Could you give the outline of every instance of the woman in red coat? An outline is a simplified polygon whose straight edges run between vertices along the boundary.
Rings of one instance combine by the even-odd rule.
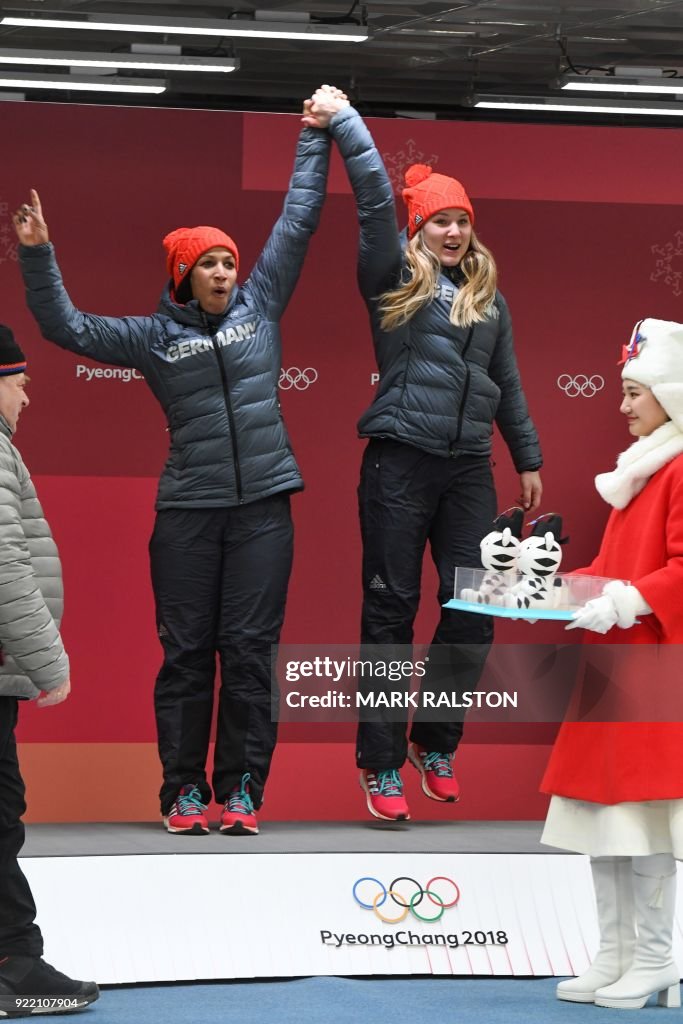
[[[557,998],[617,1008],[640,1008],[656,992],[661,1006],[680,1006],[679,971],[671,955],[676,888],[676,859],[683,859],[683,725],[675,708],[681,681],[679,646],[683,641],[683,325],[648,318],[638,323],[624,352],[622,412],[636,441],[618,458],[615,470],[596,477],[597,491],[613,507],[596,559],[579,573],[612,578],[601,595],[577,613],[570,627],[591,630],[586,642],[611,646],[587,650],[586,666],[573,717],[561,727],[541,788],[552,796],[542,842],[590,855],[600,930],[600,949],[587,973],[558,985]]]

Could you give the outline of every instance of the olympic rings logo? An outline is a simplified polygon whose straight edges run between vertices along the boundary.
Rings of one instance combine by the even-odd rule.
[[[292,367],[288,369],[282,369],[278,382],[280,389],[287,390],[294,388],[301,391],[305,390],[319,379],[317,369],[310,367],[301,370],[297,367]]]
[[[604,388],[605,384],[604,378],[600,375],[593,375],[590,378],[583,374],[579,374],[572,378],[569,374],[562,374],[557,379],[557,385],[568,397],[572,398],[580,396],[589,398],[592,397]]]
[[[393,880],[387,889],[379,879],[369,876],[364,876],[356,881],[353,887],[353,896],[358,905],[364,909],[373,911],[380,920],[389,924],[400,923],[411,913],[416,919],[428,923],[438,922],[442,917],[446,910],[456,906],[460,898],[460,889],[453,880],[444,876],[436,876],[429,880],[424,888],[414,879],[408,876],[399,876]],[[377,887],[377,891],[369,903],[362,899],[358,891],[362,883],[370,883]],[[432,887],[438,882],[445,883],[453,889],[448,895],[453,897],[449,902]],[[421,905],[425,897],[438,909],[436,913],[428,914],[420,913],[416,908]],[[379,910],[389,899],[400,908],[400,913],[390,916]],[[407,895],[396,889],[399,882],[407,882],[414,886],[414,891]]]

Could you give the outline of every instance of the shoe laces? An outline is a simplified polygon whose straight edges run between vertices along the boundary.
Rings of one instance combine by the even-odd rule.
[[[452,777],[453,773],[452,762],[453,758],[453,754],[446,754],[438,752],[429,752],[422,755],[425,771],[433,771],[437,777],[446,778]]]
[[[403,795],[403,785],[398,769],[386,769],[374,773],[376,782],[377,792],[381,795],[387,797],[399,797]]]
[[[227,805],[229,811],[235,813],[249,815],[254,813],[253,803],[247,788],[250,777],[250,773],[245,773],[242,777],[240,784],[234,787],[228,796]]]
[[[186,786],[181,789],[176,799],[176,803],[179,815],[186,815],[201,814],[206,810],[205,805],[202,800],[200,791],[197,786]]]

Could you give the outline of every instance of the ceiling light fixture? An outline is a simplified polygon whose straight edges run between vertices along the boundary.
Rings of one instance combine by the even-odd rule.
[[[566,73],[558,80],[561,90],[618,93],[653,94],[683,94],[683,78],[670,78],[661,76],[636,74],[632,76],[616,75],[581,75]]]
[[[599,101],[578,99],[568,100],[553,97],[486,95],[474,97],[472,105],[478,108],[503,109],[513,109],[544,112],[557,112],[562,113],[571,112],[645,116],[674,116],[683,117],[683,103],[675,104],[630,101],[603,103]]]
[[[173,35],[286,39],[328,42],[366,42],[369,35],[367,27],[348,24],[336,25],[320,24],[312,22],[293,23],[272,21],[228,19],[222,20],[168,18],[161,20],[143,16],[93,15],[83,19],[10,16],[0,17],[0,24],[17,27],[43,28],[96,31],[139,32]]]
[[[37,89],[49,90],[92,91],[147,94],[157,95],[166,91],[166,82],[157,80],[145,79],[138,80],[122,78],[118,79],[90,79],[86,76],[42,75],[19,74],[11,76],[0,75],[0,88]]]
[[[572,40],[603,43],[617,43],[622,44],[630,42],[626,37],[592,36],[594,35],[576,35],[570,32],[568,34],[568,38]]]
[[[153,54],[96,53],[75,51],[43,51],[30,49],[8,48],[0,48],[0,64],[39,66],[137,70],[148,70],[214,73],[233,72],[241,66],[238,58],[208,58],[178,55],[166,57]]]

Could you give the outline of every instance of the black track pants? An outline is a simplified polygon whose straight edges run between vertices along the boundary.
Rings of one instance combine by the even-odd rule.
[[[20,868],[17,859],[24,842],[24,827],[21,818],[26,809],[24,798],[25,789],[19,768],[14,730],[17,722],[18,701],[15,697],[3,696],[0,700],[0,960],[8,955],[42,956],[43,942],[40,930],[34,921],[36,909],[28,882]]]
[[[480,542],[496,515],[496,498],[489,458],[469,455],[446,459],[391,440],[371,439],[364,454],[359,491],[359,507],[363,545],[363,601],[361,640],[366,645],[386,645],[385,656],[391,657],[391,645],[410,645],[413,640],[413,625],[419,602],[423,556],[428,542],[439,577],[437,599],[440,607],[453,596],[455,566],[480,566]],[[460,690],[474,688],[481,675],[494,632],[489,617],[440,608],[440,617],[429,651],[428,671],[422,682],[422,691],[450,692],[455,685]],[[358,723],[357,766],[376,769],[400,768],[407,752],[406,721],[390,721],[380,708],[373,713],[373,720]],[[446,753],[456,750],[463,731],[462,721],[423,721],[416,712],[409,739],[430,750]],[[378,691],[378,681],[371,687],[364,683],[361,689]]]
[[[160,794],[162,814],[168,812],[181,785],[195,783],[208,803],[212,794],[205,773],[213,708],[216,653],[220,659],[220,684],[213,778],[214,798],[221,804],[246,771],[251,775],[250,791],[256,808],[260,806],[276,740],[277,724],[272,720],[271,703],[278,695],[271,688],[271,647],[279,641],[292,562],[293,532],[288,494],[281,494],[239,507],[211,509],[166,509],[158,512],[150,547],[152,579],[156,603],[157,628],[164,651],[164,661],[156,681],[155,700],[159,752],[163,768],[163,783]]]

